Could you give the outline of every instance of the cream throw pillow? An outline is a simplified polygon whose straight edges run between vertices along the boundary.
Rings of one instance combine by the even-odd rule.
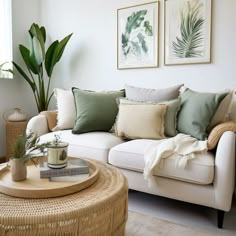
[[[180,99],[175,99],[167,101],[159,102],[160,103],[149,101],[151,102],[140,102],[129,100],[126,98],[120,98],[116,100],[118,104],[144,104],[142,105],[149,104],[163,104],[167,106],[164,118],[164,124],[165,136],[171,137],[176,135],[177,134],[176,125],[177,113],[179,109],[180,101]]]
[[[57,124],[55,128],[53,128],[53,131],[68,129],[72,129],[75,123],[76,115],[76,113],[74,99],[72,91],[56,88],[55,90],[54,88],[54,94],[56,98],[57,104],[57,111],[58,109],[57,118]]]
[[[117,118],[116,128],[116,132],[117,136],[131,139],[140,138],[161,139],[165,138],[164,131],[164,117],[166,110],[167,106],[162,104],[163,105],[157,104],[119,104],[119,112]]]

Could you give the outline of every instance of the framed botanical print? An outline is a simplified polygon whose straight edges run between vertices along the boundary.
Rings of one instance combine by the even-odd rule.
[[[165,52],[165,65],[185,64],[204,63],[210,63],[211,59],[211,16],[212,0],[165,0],[165,44],[164,48]]]
[[[154,67],[158,67],[158,33],[159,9],[158,11],[159,4],[157,1],[148,3],[129,7],[123,8],[117,10],[117,68],[120,69],[139,68]]]

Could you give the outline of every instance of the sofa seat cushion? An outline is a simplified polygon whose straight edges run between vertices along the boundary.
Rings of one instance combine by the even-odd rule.
[[[201,184],[209,184],[213,182],[214,172],[214,156],[210,151],[205,154],[196,154],[196,157],[193,159],[188,161],[187,165],[184,169],[176,167],[176,161],[180,157],[176,154],[175,154],[163,160],[163,162],[159,169],[154,172],[154,175],[160,176],[183,181],[192,183]],[[145,166],[144,157],[144,152],[148,145],[149,145],[156,140],[144,139],[138,139],[123,143],[118,145],[112,148],[109,153],[108,162],[110,164],[120,168],[143,172]]]
[[[54,139],[54,135],[56,134],[60,136],[61,141],[69,143],[68,151],[68,155],[70,156],[77,157],[85,157],[107,162],[108,154],[110,149],[115,146],[124,142],[121,138],[119,138],[112,134],[107,132],[93,132],[81,134],[72,134],[72,130],[61,130],[63,131],[59,131],[48,133],[39,137],[41,142],[51,141]]]

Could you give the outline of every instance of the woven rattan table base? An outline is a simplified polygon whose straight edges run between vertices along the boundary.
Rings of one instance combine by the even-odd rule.
[[[113,167],[99,162],[95,162],[99,165],[100,171],[99,178],[92,186],[77,193],[62,197],[43,199],[26,199],[13,197],[0,193],[0,236],[31,236],[35,235],[40,236],[62,236],[66,235],[70,236],[75,235],[85,236],[96,235],[106,236],[113,235],[124,235],[125,225],[127,218],[127,194],[128,190],[126,178],[118,170]]]

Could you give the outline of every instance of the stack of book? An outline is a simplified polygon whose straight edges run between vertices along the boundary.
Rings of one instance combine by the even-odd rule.
[[[48,168],[47,162],[44,162],[40,163],[40,178],[49,178],[49,181],[56,182],[61,182],[78,181],[85,178],[89,177],[89,168],[88,164],[85,160],[79,159],[72,159],[74,160],[69,160],[66,167],[59,169],[53,169],[49,167]]]

